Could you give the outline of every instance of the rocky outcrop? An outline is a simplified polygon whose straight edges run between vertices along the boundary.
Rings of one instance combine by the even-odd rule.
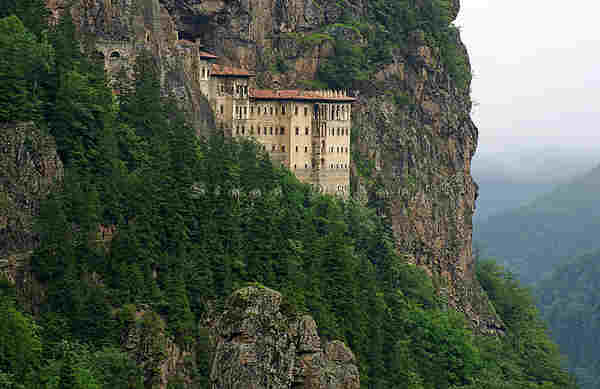
[[[33,228],[34,217],[38,214],[40,201],[59,183],[63,173],[62,163],[57,154],[54,139],[40,129],[32,122],[0,123],[0,259],[6,265],[15,262],[7,258],[11,255],[13,259],[17,254],[31,250],[36,245],[36,235]]]
[[[166,330],[166,324],[162,317],[146,306],[126,305],[116,312],[121,331],[120,338],[122,347],[136,363],[143,373],[144,388],[166,389],[170,382],[184,382],[188,388],[191,381],[189,367],[186,361],[192,357],[193,352],[185,350],[175,343]]]
[[[212,389],[270,389],[289,388],[322,389],[358,389],[360,385],[360,378],[354,355],[341,341],[332,341],[322,347],[315,322],[310,316],[300,316],[290,311],[281,294],[268,288],[253,286],[237,290],[229,299],[224,312],[217,321],[213,329],[215,342],[215,347],[211,378]]]

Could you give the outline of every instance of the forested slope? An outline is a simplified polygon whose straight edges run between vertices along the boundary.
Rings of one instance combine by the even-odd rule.
[[[316,193],[285,170],[274,166],[256,144],[231,140],[216,134],[199,140],[170,96],[161,96],[158,70],[151,55],[141,54],[136,61],[133,81],[121,76],[118,97],[108,88],[102,67],[78,40],[69,14],[45,34],[43,4],[33,1],[0,3],[0,68],[2,99],[1,122],[34,121],[39,128],[56,139],[57,149],[65,167],[61,186],[43,201],[36,223],[37,241],[29,262],[21,267],[32,276],[27,288],[16,288],[9,279],[2,282],[0,290],[0,385],[9,388],[189,388],[208,388],[213,346],[206,332],[212,319],[223,309],[224,299],[240,286],[263,284],[284,294],[289,315],[309,313],[316,319],[322,339],[342,339],[356,352],[363,388],[574,388],[571,378],[561,369],[557,349],[548,340],[527,297],[516,303],[512,296],[527,294],[498,270],[481,269],[483,284],[507,325],[507,337],[474,337],[462,314],[448,309],[447,302],[435,295],[434,281],[399,254],[389,225],[372,210],[353,200],[345,201]],[[185,355],[181,368],[163,379],[157,363],[176,350]],[[129,348],[131,326],[140,329],[139,350]]]
[[[474,239],[485,251],[486,255],[506,262],[526,282],[533,282],[541,280],[544,274],[550,274],[555,266],[565,259],[600,248],[600,243],[596,233],[600,228],[600,201],[597,194],[600,189],[600,166],[567,184],[560,186],[550,193],[538,198],[528,205],[490,217],[487,221],[479,224],[474,232]]]
[[[560,345],[561,349],[569,358],[569,367],[576,373],[582,388],[597,388],[600,383],[600,359],[598,337],[600,330],[599,318],[600,296],[599,292],[600,284],[600,252],[596,251],[572,259],[556,268],[550,277],[540,282],[536,289],[540,307],[543,317],[549,324],[553,339]]]

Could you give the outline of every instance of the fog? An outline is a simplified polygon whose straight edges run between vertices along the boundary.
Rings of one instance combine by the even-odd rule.
[[[568,3],[556,0],[461,0],[461,12],[456,23],[461,29],[462,38],[468,49],[475,78],[472,85],[472,96],[477,105],[473,111],[473,117],[480,130],[479,154],[506,152],[525,147],[542,153],[546,150],[565,149],[569,158],[581,150],[587,153],[600,152],[600,110],[598,106],[600,87],[600,30],[597,19],[600,14],[600,2],[578,0]]]

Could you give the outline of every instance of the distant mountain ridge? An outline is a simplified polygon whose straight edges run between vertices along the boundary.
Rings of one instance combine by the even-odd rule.
[[[600,166],[596,166],[594,169],[566,184],[560,185],[550,193],[539,197],[530,204],[495,215],[480,223],[474,230],[474,241],[482,247],[487,256],[496,257],[518,273],[524,282],[535,282],[539,280],[564,258],[576,256],[592,250],[600,249],[600,241],[596,238],[600,227]]]

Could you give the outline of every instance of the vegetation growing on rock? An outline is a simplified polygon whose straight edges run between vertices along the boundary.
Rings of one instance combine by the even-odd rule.
[[[285,316],[309,313],[318,325],[323,343],[341,339],[354,351],[363,388],[567,388],[573,386],[542,331],[518,332],[518,338],[475,338],[462,315],[450,309],[436,294],[431,280],[423,270],[406,261],[387,221],[356,200],[343,201],[314,192],[288,172],[275,166],[256,144],[231,140],[219,135],[198,139],[170,97],[161,96],[157,73],[150,55],[138,57],[134,82],[121,79],[121,94],[115,98],[106,84],[101,66],[81,53],[72,23],[67,15],[48,36],[55,54],[42,84],[25,84],[24,89],[41,87],[38,125],[47,128],[57,141],[58,152],[65,164],[64,184],[43,202],[37,222],[39,242],[31,258],[31,272],[44,287],[43,301],[33,308],[34,317],[21,312],[12,285],[3,282],[0,294],[0,382],[8,388],[35,387],[58,388],[148,388],[161,387],[208,388],[222,377],[211,370],[216,348],[206,331],[222,313],[227,325],[251,315],[243,309],[252,305],[250,292],[234,292],[249,283],[277,289],[286,297]],[[335,374],[352,356],[337,342],[330,342],[324,351],[336,363],[330,367]],[[0,22],[17,26],[15,34],[25,34],[30,25],[11,17]],[[519,329],[536,324],[534,313],[514,320]],[[510,299],[491,299],[509,313]],[[234,315],[227,316],[227,299],[233,292]],[[534,359],[517,339],[537,347]],[[20,99],[8,100],[15,108]]]

